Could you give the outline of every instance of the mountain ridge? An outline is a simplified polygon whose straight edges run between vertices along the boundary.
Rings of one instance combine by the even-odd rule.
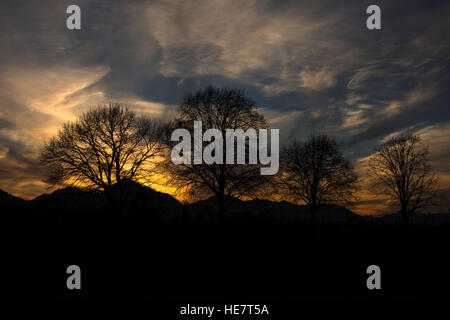
[[[183,204],[171,195],[134,182],[127,182],[125,197],[125,203],[127,211],[140,211],[150,208],[157,212],[163,212],[160,217],[167,218],[180,217],[187,214],[191,219],[200,218],[208,220],[215,219],[215,196],[188,204]],[[87,212],[98,210],[105,205],[105,198],[101,191],[85,190],[73,187],[67,187],[56,190],[49,194],[45,193],[30,200],[26,200],[12,195],[0,189],[0,205],[7,209],[17,207],[28,207],[44,209],[48,206],[57,206],[67,210],[71,210]],[[232,219],[244,215],[258,216],[263,219],[275,218],[286,221],[305,221],[309,219],[309,211],[308,206],[294,204],[285,200],[275,201],[264,199],[257,199],[247,200],[233,199],[225,219]],[[322,206],[317,217],[318,221],[327,222],[345,222],[358,221],[370,223],[395,223],[400,222],[397,214],[393,213],[380,216],[366,216],[360,215],[342,206],[330,204]],[[450,223],[450,214],[444,213],[436,213],[429,215],[418,213],[411,217],[412,223],[430,223],[434,224],[445,223]]]

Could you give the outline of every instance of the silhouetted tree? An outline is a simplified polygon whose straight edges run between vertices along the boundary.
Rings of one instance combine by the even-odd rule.
[[[295,141],[291,144],[283,148],[281,155],[281,172],[275,180],[276,184],[285,192],[287,198],[290,198],[296,202],[303,202],[310,207],[311,220],[314,226],[316,215],[321,205],[330,203],[343,204],[351,202],[355,198],[354,194],[357,188],[357,177],[350,162],[344,158],[337,148],[336,141],[325,134],[322,135],[312,136],[306,141],[302,143]]]
[[[113,219],[117,221],[117,216],[120,212],[123,199],[123,182],[127,180],[139,181],[148,177],[150,164],[161,151],[158,141],[160,130],[160,126],[150,119],[143,117],[137,117],[133,111],[122,105],[109,103],[109,106],[98,107],[83,114],[75,121],[65,123],[56,136],[51,138],[44,146],[41,152],[41,161],[45,169],[45,181],[50,184],[55,185],[59,184],[104,191],[113,212]],[[113,190],[115,186],[119,191],[119,202],[118,207],[114,208],[113,201]]]
[[[437,178],[428,164],[428,148],[422,145],[420,137],[417,135],[408,134],[393,137],[379,146],[374,154],[369,161],[369,171],[377,180],[376,186],[381,188],[383,192],[389,195],[399,203],[402,222],[406,225],[410,217],[416,210],[429,204],[437,188],[438,183]]]
[[[170,175],[169,184],[175,185],[179,191],[183,191],[197,198],[204,198],[215,195],[218,207],[218,234],[221,238],[225,213],[234,198],[252,197],[259,187],[265,182],[265,177],[260,174],[261,165],[257,164],[226,164],[227,153],[224,141],[222,151],[223,159],[222,164],[195,163],[191,153],[191,164],[175,164],[171,162],[170,148],[168,153],[165,169]],[[232,89],[207,87],[209,88],[185,95],[178,109],[178,116],[170,126],[167,134],[168,146],[178,144],[170,141],[171,132],[177,128],[186,128],[194,139],[193,129],[194,121],[202,121],[203,128],[202,135],[206,129],[218,129],[225,141],[226,129],[256,130],[268,127],[262,115],[257,112],[253,101],[245,97],[243,91]],[[245,156],[248,160],[248,139],[246,139]],[[203,142],[201,147],[205,146],[211,142]],[[192,140],[192,149],[196,146]],[[236,163],[237,151],[234,155]]]

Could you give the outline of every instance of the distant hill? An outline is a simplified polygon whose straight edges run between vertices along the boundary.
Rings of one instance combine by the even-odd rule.
[[[253,217],[258,217],[262,219],[280,219],[286,221],[295,221],[299,222],[308,220],[310,216],[309,208],[304,205],[296,205],[286,201],[277,202],[259,199],[244,201],[235,198],[229,208],[225,218],[228,219],[238,219],[245,215],[249,215]],[[318,221],[343,222],[357,219],[362,217],[341,206],[333,205],[326,205],[319,210],[317,217]],[[212,197],[206,200],[199,201],[189,205],[189,214],[197,217],[201,217],[206,220],[215,218],[216,208],[216,198]]]
[[[171,195],[153,190],[152,188],[130,181],[126,185],[124,211],[126,215],[155,215],[162,219],[169,219],[183,216],[192,219],[202,219],[206,221],[216,220],[216,201],[213,197],[184,206]],[[28,211],[43,213],[51,211],[76,214],[84,216],[94,215],[103,210],[106,204],[105,197],[101,192],[93,191],[86,191],[71,187],[55,190],[50,194],[43,194],[29,201],[11,195],[4,191],[0,190],[0,206],[3,212]],[[258,218],[263,220],[274,219],[290,222],[301,222],[309,219],[309,210],[307,206],[301,205],[296,205],[286,201],[277,202],[266,200],[253,200],[243,201],[236,198],[229,208],[225,218],[229,220],[252,218]],[[377,217],[360,216],[342,206],[334,205],[325,205],[318,213],[317,220],[324,222],[350,222],[354,221],[370,223],[400,223],[399,217],[396,213]],[[416,214],[411,217],[411,223],[436,225],[443,223],[450,223],[450,214],[443,213],[430,215]]]
[[[26,201],[18,197],[16,197],[2,190],[0,190],[0,204],[2,207],[7,206],[13,206],[11,207],[20,206],[24,206],[26,203]]]
[[[68,188],[59,189],[50,194],[44,194],[39,196],[32,200],[28,201],[27,205],[29,209],[41,212],[48,210],[59,210],[62,212],[82,212],[83,214],[95,212],[102,209],[105,203],[104,197],[101,193],[93,191],[86,191],[71,187],[66,187]]]
[[[106,199],[102,192],[94,191],[87,191],[72,187],[59,189],[50,194],[43,194],[27,202],[23,200],[29,207],[40,211],[46,208],[57,208],[63,211],[73,211],[86,213],[89,212],[97,212],[103,209],[106,205]],[[151,211],[155,213],[161,213],[162,218],[168,218],[182,215],[182,205],[171,195],[159,192],[135,182],[127,182],[125,189],[125,197],[124,212],[130,213],[134,213]]]

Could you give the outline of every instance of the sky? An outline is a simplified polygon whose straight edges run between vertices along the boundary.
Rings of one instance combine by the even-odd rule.
[[[0,189],[29,200],[49,190],[43,181],[37,155],[44,142],[56,133],[63,122],[73,120],[83,112],[110,101],[124,103],[137,112],[164,120],[173,118],[177,105],[185,93],[201,89],[208,85],[243,89],[248,97],[252,98],[273,128],[280,128],[280,144],[306,138],[312,133],[325,132],[337,138],[342,153],[352,161],[361,178],[360,201],[351,209],[360,214],[380,214],[393,209],[386,198],[370,192],[367,182],[367,160],[378,144],[393,135],[409,132],[420,134],[424,144],[430,146],[430,162],[440,179],[440,187],[446,195],[450,194],[450,75],[450,18],[450,1],[295,1],[233,0],[149,1],[129,0],[107,1],[42,1],[1,0],[0,5]],[[381,30],[367,30],[366,25],[366,7],[376,3],[381,9]],[[76,3],[81,9],[81,30],[68,30],[66,26],[66,7]]]

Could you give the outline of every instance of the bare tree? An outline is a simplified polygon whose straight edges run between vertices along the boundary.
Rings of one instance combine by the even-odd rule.
[[[221,164],[217,163],[208,164],[204,162],[195,164],[191,153],[191,163],[173,164],[168,153],[165,169],[170,177],[169,184],[177,186],[179,192],[186,192],[195,198],[205,198],[215,195],[218,207],[218,216],[219,238],[222,232],[225,213],[235,198],[252,197],[260,186],[265,182],[265,177],[260,175],[260,164],[226,164],[227,151],[223,143],[223,160]],[[240,129],[244,131],[267,127],[264,117],[255,110],[255,102],[245,97],[242,91],[234,89],[220,89],[209,87],[194,94],[187,94],[180,105],[177,118],[170,127],[167,137],[169,137],[172,130],[178,128],[185,128],[192,133],[194,121],[202,121],[203,129],[218,129],[225,138],[227,129]],[[247,144],[245,156],[248,160],[248,140]],[[168,141],[169,146],[173,146],[174,142]],[[208,143],[202,142],[202,146]]]
[[[113,187],[117,185],[119,192],[119,203],[118,208],[112,208],[114,213],[120,212],[122,204],[123,192],[122,182],[128,180],[141,181],[149,175],[149,166],[161,150],[158,138],[160,130],[158,125],[153,121],[144,117],[139,117],[125,106],[110,103],[109,106],[98,107],[83,114],[75,121],[65,123],[56,136],[51,138],[44,146],[41,152],[41,162],[45,169],[45,181],[52,185],[70,185],[87,189],[95,189],[104,191],[109,204],[113,207]]]
[[[422,145],[419,135],[405,134],[407,135],[396,136],[381,144],[369,161],[369,171],[377,180],[375,186],[380,187],[383,192],[389,195],[399,203],[402,222],[407,225],[410,216],[418,209],[423,207],[429,204],[438,186],[438,180],[428,164],[428,148]]]
[[[332,203],[345,204],[350,202],[355,199],[354,193],[357,189],[357,182],[358,178],[354,171],[349,161],[345,159],[339,151],[337,147],[336,141],[325,134],[313,136],[303,143],[295,141],[291,144],[283,148],[281,155],[281,172],[274,182],[285,192],[286,196],[296,202],[302,202],[309,206],[312,224],[315,223],[317,212],[322,205]]]

